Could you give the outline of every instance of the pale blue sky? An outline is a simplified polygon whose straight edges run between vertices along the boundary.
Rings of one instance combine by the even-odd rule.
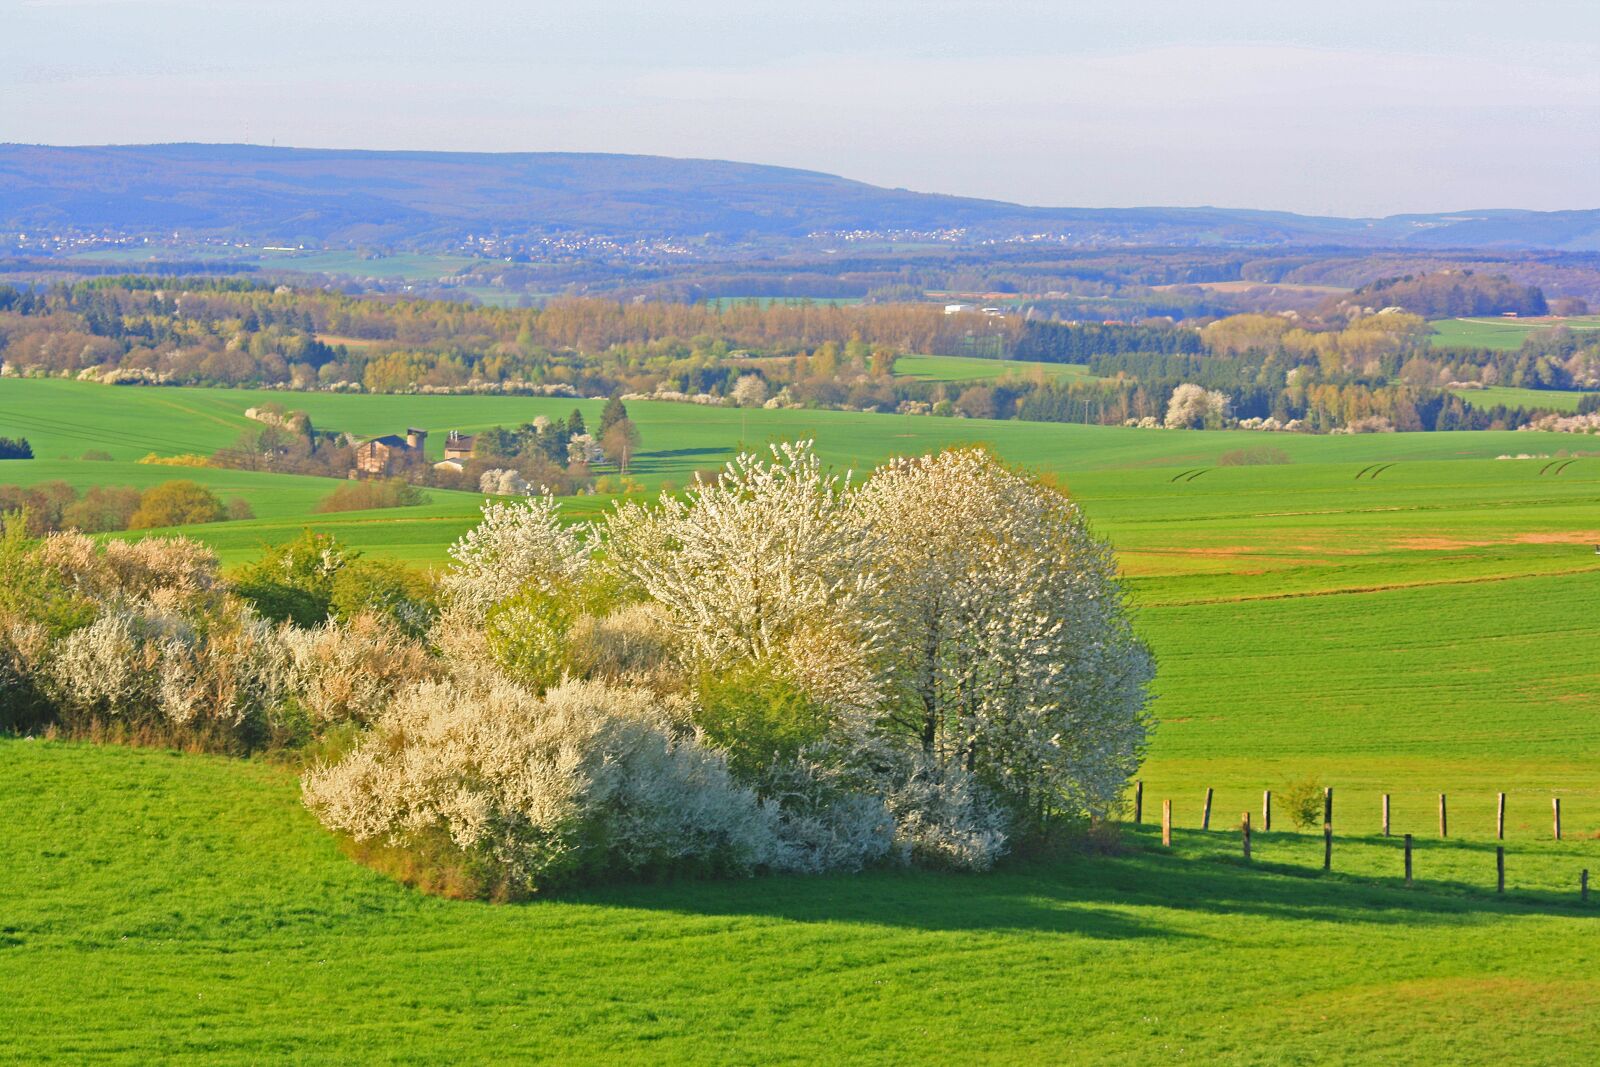
[[[200,140],[375,148],[622,151],[734,159],[815,168],[886,185],[1055,205],[1209,204],[1352,215],[1490,207],[1600,208],[1600,6],[1583,0],[1402,0],[1323,3],[1146,0],[964,3],[941,0],[705,0],[701,3],[355,0],[0,0],[0,141],[83,143]]]

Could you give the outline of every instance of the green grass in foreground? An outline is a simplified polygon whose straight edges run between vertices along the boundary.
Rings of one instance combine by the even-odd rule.
[[[0,873],[0,988],[0,1022],[22,1060],[416,1060],[507,1059],[834,1062],[1196,1062],[1567,1063],[1600,1038],[1600,983],[1592,969],[1592,917],[1574,909],[1577,870],[1600,872],[1599,559],[1600,457],[1497,462],[1497,454],[1566,454],[1590,443],[1574,436],[1506,432],[1323,437],[1139,430],[804,411],[741,411],[630,403],[645,440],[636,471],[652,489],[768,441],[813,436],[827,462],[861,471],[891,455],[983,440],[1007,459],[1059,474],[1119,555],[1142,632],[1159,657],[1157,728],[1144,770],[1146,823],[1172,798],[1179,830],[1173,853],[1154,848],[1147,825],[1134,853],[968,877],[915,874],[638,886],[502,908],[425,899],[347,861],[298,805],[292,773],[261,764],[27,741],[0,741],[0,797],[11,817]],[[0,433],[26,432],[44,459],[0,465],[4,481],[66,479],[82,486],[190,476],[253,502],[258,520],[186,529],[237,562],[311,524],[370,552],[432,564],[474,519],[476,495],[436,493],[423,508],[311,517],[307,511],[336,481],[132,464],[160,442],[173,451],[210,451],[237,438],[244,408],[270,398],[309,410],[318,424],[374,434],[414,423],[442,433],[567,413],[574,401],[136,389],[0,379]],[[1260,835],[1255,870],[1240,867],[1233,825],[1262,795],[1311,776],[1337,790],[1336,874],[1319,877],[1320,835]],[[1380,793],[1393,793],[1395,831],[1418,834],[1417,888],[1400,887],[1398,842],[1376,837]],[[1508,900],[1493,895],[1494,796],[1509,795]],[[1263,444],[1284,451],[1288,465],[1218,466],[1224,453]],[[1437,793],[1450,794],[1452,839],[1436,839]],[[1549,840],[1551,796],[1563,798],[1567,841]],[[1211,834],[1197,832],[1205,788],[1215,788]],[[70,459],[91,446],[114,453],[113,464]],[[583,497],[568,506],[580,518],[606,502]]]
[[[1236,833],[1181,831],[1167,853],[1150,827],[1128,835],[1134,851],[967,876],[904,872],[625,887],[506,907],[425,898],[347,861],[299,804],[293,773],[267,765],[161,752],[15,740],[0,742],[0,794],[8,812],[0,937],[0,1016],[9,1056],[23,1062],[329,1062],[592,1061],[844,1063],[959,1062],[1030,1063],[1570,1063],[1600,1039],[1600,988],[1589,949],[1598,907],[1578,908],[1574,868],[1594,861],[1594,842],[1511,841],[1506,899],[1493,895],[1493,849],[1477,841],[1418,841],[1416,887],[1401,885],[1397,840],[1339,838],[1334,875],[1320,876],[1320,835],[1258,834],[1254,867],[1239,862]]]
[[[1087,365],[947,356],[916,356],[899,357],[895,362],[893,371],[896,376],[930,381],[967,382],[1014,377],[1030,379],[1040,374],[1047,379],[1087,379],[1091,377]]]

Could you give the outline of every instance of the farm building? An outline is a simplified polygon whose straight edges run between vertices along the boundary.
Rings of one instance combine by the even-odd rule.
[[[355,447],[356,467],[351,473],[351,477],[384,476],[392,475],[398,468],[422,459],[427,432],[413,428],[408,428],[403,438],[397,435],[386,435],[359,442]]]
[[[444,450],[444,456],[445,460],[464,461],[472,457],[475,438],[470,435],[465,435],[453,430],[448,435]]]

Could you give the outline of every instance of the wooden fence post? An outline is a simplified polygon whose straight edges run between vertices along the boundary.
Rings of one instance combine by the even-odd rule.
[[[1558,796],[1553,799],[1553,823],[1554,839],[1560,841],[1562,836],[1561,821],[1561,801]]]
[[[1242,815],[1241,829],[1243,856],[1247,863],[1251,858],[1251,832],[1250,813],[1247,809]]]
[[[1404,869],[1405,883],[1408,887],[1412,884],[1413,868],[1413,839],[1411,834],[1407,833],[1404,837]]]
[[[1382,832],[1385,837],[1390,836],[1391,818],[1391,801],[1390,794],[1384,793],[1382,796]]]
[[[1503,846],[1497,846],[1496,854],[1497,878],[1497,892],[1503,894],[1505,890],[1505,858]]]
[[[1171,832],[1172,828],[1171,811],[1171,799],[1163,800],[1162,825],[1162,842],[1164,847],[1170,847],[1171,843]]]
[[[1583,869],[1580,874],[1580,899],[1581,903],[1587,904],[1589,891],[1589,873],[1588,869]]]
[[[1137,826],[1142,823],[1142,812],[1143,784],[1142,780],[1136,780],[1134,803],[1134,821]]]
[[[1202,830],[1208,830],[1213,796],[1213,789],[1209,786],[1206,791],[1202,815]]]
[[[1333,787],[1326,787],[1324,791],[1324,870],[1331,870],[1331,861],[1333,838]]]
[[[1263,832],[1271,832],[1272,803],[1272,794],[1270,789],[1264,790],[1263,797]]]
[[[1498,794],[1497,815],[1497,840],[1504,840],[1506,795],[1503,791]]]
[[[1439,796],[1439,833],[1441,838],[1448,837],[1447,804],[1447,799],[1446,794],[1442,793]]]

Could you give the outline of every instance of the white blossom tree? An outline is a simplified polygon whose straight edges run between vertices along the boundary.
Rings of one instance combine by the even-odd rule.
[[[755,407],[763,405],[767,399],[768,390],[765,380],[754,374],[747,374],[739,377],[728,395],[733,403],[742,407]]]
[[[479,485],[480,491],[486,495],[517,496],[527,495],[532,487],[518,470],[507,468],[495,468],[486,471],[480,476]]]
[[[877,643],[878,622],[863,609],[877,596],[877,582],[868,566],[870,547],[849,517],[843,480],[824,473],[809,441],[773,446],[770,462],[752,454],[740,455],[713,484],[696,486],[681,500],[664,493],[656,508],[622,503],[608,519],[604,531],[606,566],[617,573],[619,584],[665,608],[679,633],[683,658],[698,668],[756,662],[768,664],[817,698],[841,709],[865,709],[877,701],[877,681],[870,663]]]
[[[561,524],[557,503],[549,494],[521,501],[485,503],[480,523],[450,547],[451,565],[440,584],[456,622],[463,617],[479,624],[495,606],[530,587],[553,594],[564,590],[581,577],[590,549],[574,530]]]
[[[975,776],[1029,814],[1060,808],[1102,811],[1113,802],[1140,759],[1148,725],[1144,710],[1154,663],[1129,626],[1108,546],[1091,536],[1078,509],[1061,493],[1003,467],[981,449],[963,449],[889,463],[875,472],[854,498],[854,511],[883,589],[872,609],[885,619],[885,649],[893,693],[884,710],[883,725],[934,764]]]
[[[1184,383],[1176,387],[1170,399],[1164,425],[1170,429],[1178,429],[1199,427],[1226,418],[1229,410],[1229,400],[1227,394],[1190,383]]]
[[[575,434],[569,439],[568,450],[568,458],[570,463],[594,464],[604,460],[604,451],[601,445],[590,434],[584,433]]]

